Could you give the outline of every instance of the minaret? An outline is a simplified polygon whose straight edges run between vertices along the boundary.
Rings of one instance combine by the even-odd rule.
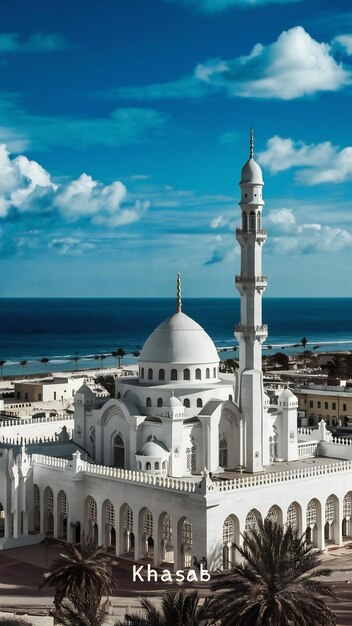
[[[235,282],[241,298],[241,322],[235,329],[235,335],[239,343],[240,360],[238,373],[236,397],[237,403],[245,419],[245,465],[248,471],[262,471],[263,467],[262,439],[263,425],[263,405],[262,354],[261,344],[267,336],[267,327],[262,324],[262,295],[267,283],[266,277],[262,275],[262,246],[266,239],[266,232],[262,227],[262,209],[264,205],[262,197],[263,180],[261,169],[254,159],[254,140],[253,129],[251,129],[250,138],[250,150],[249,159],[242,169],[240,185],[241,189],[241,199],[240,203],[242,220],[242,226],[236,229],[236,237],[241,247],[241,274],[236,277]]]

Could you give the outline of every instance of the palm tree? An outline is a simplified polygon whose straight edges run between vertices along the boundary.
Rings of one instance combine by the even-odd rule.
[[[24,371],[26,364],[27,366],[28,361],[26,360],[22,360],[20,363],[21,367],[22,365],[23,374],[24,376]]]
[[[136,614],[126,615],[124,621],[118,621],[114,626],[200,626],[210,626],[215,623],[209,616],[209,610],[211,599],[207,597],[204,599],[204,603],[200,605],[200,599],[197,591],[190,594],[186,595],[184,591],[168,592],[162,595],[161,606],[161,610],[157,609],[152,602],[144,598],[140,600],[141,607],[146,611],[146,618]]]
[[[0,367],[1,377],[3,374],[3,367],[6,363],[6,360],[0,359]]]
[[[76,355],[71,357],[71,360],[75,362],[75,369],[77,372],[78,366],[78,362],[81,358],[80,356]]]
[[[83,540],[79,549],[72,544],[65,544],[66,553],[61,553],[44,574],[45,579],[40,588],[47,585],[55,588],[54,601],[57,610],[63,599],[67,598],[76,606],[77,599],[86,607],[90,606],[91,599],[95,597],[97,607],[103,595],[110,595],[112,580],[111,560],[107,555],[105,547],[96,545],[93,539]]]
[[[44,363],[45,370],[49,361],[49,359],[50,358],[44,357],[40,359],[40,361],[43,365]]]
[[[120,368],[121,368],[121,363],[126,353],[124,349],[122,348],[118,348],[118,349],[112,352],[112,357],[113,355],[116,359],[117,357],[117,367]]]
[[[75,594],[72,594],[71,599],[64,598],[60,605],[53,610],[52,614],[55,619],[55,622],[63,626],[102,626],[105,619],[105,615],[106,603],[100,604],[100,600],[97,595],[93,592],[89,597],[85,603]]]
[[[300,344],[303,348],[303,354],[304,368],[306,368],[306,360],[307,356],[309,353],[310,352],[306,351],[306,346],[308,342],[308,338],[304,337],[300,340]]]
[[[132,353],[134,357],[138,358],[140,356],[140,352],[141,351],[137,350]]]
[[[243,547],[236,546],[243,561],[228,572],[218,574],[212,586],[213,590],[222,590],[222,594],[214,596],[213,613],[223,626],[248,626],[249,624],[259,626],[314,626],[332,626],[336,624],[335,616],[325,603],[325,597],[335,598],[333,591],[318,578],[331,575],[331,569],[319,568],[321,552],[307,544],[304,534],[301,538],[290,526],[286,529],[267,519],[256,528],[243,534]]]
[[[101,354],[100,356],[99,354],[100,364],[101,369],[102,367],[103,361],[106,357],[106,355],[105,354]]]

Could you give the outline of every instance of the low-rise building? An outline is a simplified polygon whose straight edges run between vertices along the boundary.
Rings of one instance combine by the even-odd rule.
[[[322,418],[330,426],[347,426],[352,418],[352,388],[348,387],[321,385],[315,385],[315,386],[303,388],[295,388],[294,392],[298,399],[300,411],[304,411],[310,425],[316,425]]]

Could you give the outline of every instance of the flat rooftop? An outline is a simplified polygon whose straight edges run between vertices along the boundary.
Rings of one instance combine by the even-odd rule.
[[[344,460],[330,457],[320,457],[316,457],[303,459],[287,462],[286,461],[280,462],[274,462],[267,466],[265,468],[264,472],[257,473],[254,475],[261,475],[266,474],[304,469],[308,467],[316,467],[336,464],[347,463]],[[253,476],[253,474],[242,471],[243,472],[232,470],[224,472],[216,474],[216,477],[220,479],[234,479],[249,476]]]

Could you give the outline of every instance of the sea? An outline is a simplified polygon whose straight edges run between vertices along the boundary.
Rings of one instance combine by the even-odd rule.
[[[4,376],[62,371],[113,366],[117,360],[111,356],[112,351],[122,348],[126,353],[123,364],[137,363],[137,358],[132,353],[140,351],[146,339],[159,323],[176,311],[176,299],[155,298],[91,299],[40,299],[17,299],[0,299],[0,364],[3,360],[2,372]],[[263,298],[263,322],[268,324],[269,335],[263,347],[271,352],[284,350],[289,353],[299,350],[297,346],[303,336],[308,339],[307,349],[317,351],[352,350],[352,298]],[[184,298],[182,310],[201,325],[212,338],[222,359],[234,356],[232,348],[238,344],[234,336],[234,327],[240,320],[240,298],[189,299]],[[49,360],[46,364],[41,362],[42,358]],[[20,361],[27,361],[21,366]]]

